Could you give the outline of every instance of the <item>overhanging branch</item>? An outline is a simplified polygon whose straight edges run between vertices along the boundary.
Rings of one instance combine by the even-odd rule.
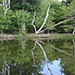
[[[74,17],[67,19],[56,24],[51,27],[53,27],[57,26],[63,23],[75,18],[75,15]]]
[[[67,19],[56,24],[51,27],[55,27],[63,23],[75,18],[75,15],[74,17]],[[44,29],[39,32],[40,33],[41,33],[47,30],[48,29]]]
[[[46,16],[42,25],[41,26],[37,32],[36,30],[36,34],[38,34],[44,26],[46,22],[49,15],[49,10],[51,6],[52,5],[54,0],[52,0],[52,3],[50,3],[48,8],[47,11]]]

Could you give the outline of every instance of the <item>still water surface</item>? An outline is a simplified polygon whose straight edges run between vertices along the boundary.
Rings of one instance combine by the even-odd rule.
[[[10,40],[0,41],[0,75],[75,75],[75,40],[73,39],[50,39],[40,40],[34,39],[36,40],[28,39],[13,39],[15,40]]]

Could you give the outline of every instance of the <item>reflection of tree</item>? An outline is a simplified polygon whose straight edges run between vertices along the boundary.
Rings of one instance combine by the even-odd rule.
[[[74,48],[74,53],[71,54],[67,52],[56,47],[52,46],[53,49],[57,50],[70,56],[73,56],[74,58],[75,52],[75,43],[73,38],[72,42],[73,40]],[[67,47],[67,46],[66,45],[66,47]],[[69,47],[69,46],[68,45],[68,47]],[[70,45],[70,47],[71,47],[71,46]],[[72,49],[73,49],[73,48],[72,47]]]
[[[75,68],[75,59],[73,53],[74,55],[73,47],[74,49],[74,41],[73,39],[73,44],[71,40],[70,40],[66,42],[65,42],[62,44],[60,45],[62,46],[56,47],[56,45],[52,46],[52,48],[56,51],[61,52],[59,53],[63,53],[61,59],[60,67],[61,66],[62,67],[61,72],[65,74],[66,75],[75,75],[75,70],[74,72]],[[60,41],[60,43],[61,43],[61,42]],[[57,43],[57,45],[58,45],[58,44]],[[61,48],[62,48],[62,49],[61,50]],[[66,49],[67,49],[67,50],[66,51]],[[69,50],[68,51],[68,49],[69,49]]]
[[[48,64],[48,60],[45,52],[42,46],[39,42],[44,43],[41,41],[38,42],[36,39],[35,44],[32,50],[31,49],[33,57],[33,61],[35,61],[34,55],[33,52],[34,48],[35,49],[37,43],[43,52],[45,59],[47,66],[48,70],[50,71],[51,75],[53,75],[51,70],[50,69]]]
[[[34,45],[34,42],[35,41],[30,40],[27,40],[27,42],[25,38],[24,40],[15,40],[7,41],[3,41],[3,43],[0,43],[0,59],[1,57],[0,62],[0,68],[2,64],[1,63],[4,63],[4,57],[6,57],[6,63],[10,63],[11,64],[7,64],[11,67],[10,72],[11,75],[14,75],[15,72],[15,75],[20,75],[18,74],[25,75],[32,75],[33,72],[36,75],[43,75],[38,72],[42,71],[43,67],[42,68],[41,65],[43,66],[45,63],[41,62],[45,60],[47,65],[49,61],[50,63],[55,60],[58,60],[60,57],[61,61],[60,66],[62,67],[61,72],[65,74],[66,75],[75,75],[75,61],[74,57],[72,57],[74,53],[74,49],[73,51],[74,46],[73,42],[75,41],[72,42],[72,40],[63,40],[59,39],[61,40],[57,39],[49,40],[48,44],[46,44],[47,42],[45,39],[44,41],[36,40]],[[24,47],[22,49],[22,46],[26,46]],[[24,42],[26,43],[21,43],[23,42],[26,41]],[[57,49],[54,49],[55,47]],[[35,62],[35,64],[32,63]],[[44,58],[43,56],[44,53]],[[72,56],[69,55],[71,54]],[[1,69],[0,72],[2,69],[1,67]],[[53,46],[54,48],[52,48]],[[47,58],[48,56],[48,60]],[[36,58],[36,62],[35,60]],[[59,42],[61,43],[58,43]],[[34,46],[34,49],[33,47]],[[57,50],[58,49],[60,50]]]
[[[33,58],[33,61],[35,65],[35,63],[34,53],[33,50],[34,50],[36,46],[36,41],[32,50],[31,50]]]
[[[75,42],[73,38],[72,42],[73,40],[74,48],[74,58],[75,56]]]
[[[4,59],[4,61],[3,68],[1,73],[3,74],[1,75],[6,75],[6,73],[9,75],[10,75],[10,67]]]
[[[51,46],[52,48],[61,52],[70,56],[73,56],[74,58],[74,54],[73,51],[74,45],[70,39],[68,40],[63,39],[65,40],[65,41],[62,40],[63,41],[59,43],[58,42],[60,41],[60,39],[55,42],[53,43],[56,43]],[[66,41],[67,41],[68,42],[64,42]],[[56,44],[57,42],[58,44]]]
[[[53,46],[51,47],[56,50],[57,50],[70,56],[74,56],[73,55],[68,53],[68,52],[62,50]]]
[[[0,62],[0,64],[1,70],[2,68],[1,64],[2,66],[1,62],[2,64],[3,62],[2,61],[4,61],[3,58],[6,57],[7,63],[11,63],[9,64],[11,68],[10,74],[11,72],[11,75],[14,75],[15,72],[15,75],[19,75],[21,73],[23,75],[29,75],[27,74],[31,75],[31,72],[32,74],[35,70],[35,74],[39,74],[42,75],[38,72],[43,69],[41,68],[40,64],[42,63],[38,61],[40,60],[36,61],[39,63],[35,63],[38,65],[33,65],[32,59],[33,60],[30,50],[32,48],[33,44],[32,45],[33,42],[29,40],[26,41],[26,39],[24,40],[20,40],[21,41],[17,40],[12,40],[5,42],[7,41],[3,41],[3,43],[0,43],[0,47],[1,45],[0,50],[0,55],[2,60],[0,60],[1,63]],[[26,47],[22,48],[25,44]],[[22,41],[24,42],[22,45]],[[16,62],[16,66],[15,64]],[[26,45],[27,44],[29,45]]]

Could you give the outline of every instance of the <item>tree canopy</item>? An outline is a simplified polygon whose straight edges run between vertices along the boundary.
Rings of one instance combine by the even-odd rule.
[[[33,19],[34,11],[36,11],[36,14],[34,24],[36,26],[36,30],[37,28],[38,30],[44,21],[44,19],[46,15],[47,9],[49,5],[51,2],[51,0],[41,0],[43,1],[39,0],[13,0],[15,1],[11,0],[9,1],[11,1],[10,4],[10,8],[11,6],[10,10],[8,10],[6,14],[6,18],[2,17],[4,16],[4,11],[2,6],[0,6],[0,12],[1,10],[0,15],[1,15],[0,18],[1,18],[0,23],[0,32],[3,31],[5,32],[3,33],[9,33],[7,32],[12,33],[19,33],[19,29],[20,30],[22,25],[23,25],[24,22],[25,24],[26,32],[28,33],[32,33],[34,32],[34,28],[31,25]],[[51,6],[49,10],[48,17],[48,18],[43,29],[50,30],[52,32],[72,32],[74,28],[75,24],[74,26],[75,22],[74,20],[75,18],[74,19],[75,16],[75,9],[74,11],[75,5],[75,0],[67,0],[67,4],[65,6],[63,3],[56,0],[55,0]],[[58,23],[61,22],[62,21],[64,22],[59,25],[54,27],[52,26]],[[64,20],[69,19],[70,18],[74,18],[72,19],[65,22]],[[0,2],[2,5],[2,0]],[[22,14],[26,13],[25,14],[25,15]]]

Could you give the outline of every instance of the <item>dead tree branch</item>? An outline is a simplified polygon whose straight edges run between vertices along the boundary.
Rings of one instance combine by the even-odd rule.
[[[36,13],[36,12],[35,10],[33,20],[31,24],[34,28],[36,34],[36,26],[34,24]]]
[[[63,21],[60,22],[52,26],[53,27],[55,27],[63,23],[73,19],[75,18],[75,16],[73,17],[72,17]],[[38,33],[41,33],[47,30],[48,29],[43,29],[43,30]],[[75,31],[75,29],[73,32],[73,36]]]
[[[39,29],[37,31],[35,25],[33,24],[35,19],[36,14],[36,10],[34,13],[34,17],[33,20],[31,24],[34,28],[35,32],[35,34],[37,34],[41,31],[45,24],[49,15],[49,10],[51,6],[52,5],[54,0],[51,1],[53,2],[49,4],[47,11],[46,16],[43,23]]]
[[[36,31],[36,35],[37,34],[41,31],[45,24],[49,15],[49,10],[51,6],[52,5],[54,0],[52,0],[52,3],[50,3],[48,8],[47,11],[46,16],[43,23],[39,29],[40,30]]]
[[[4,17],[5,17],[7,12],[10,8],[10,0],[8,0],[8,4],[6,0],[3,0],[3,9],[5,10],[4,13]]]
[[[63,23],[75,18],[75,15],[74,17],[67,19],[56,24],[51,27],[53,27],[57,26]]]

